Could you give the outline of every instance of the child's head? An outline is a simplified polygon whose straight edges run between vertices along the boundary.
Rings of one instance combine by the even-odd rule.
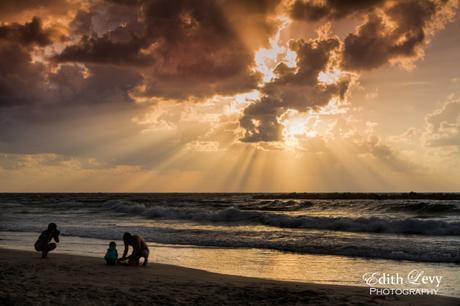
[[[116,247],[116,243],[113,241],[109,243],[109,247],[111,248],[115,248]]]

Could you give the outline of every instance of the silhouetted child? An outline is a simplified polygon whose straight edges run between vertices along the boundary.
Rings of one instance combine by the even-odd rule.
[[[111,243],[110,241],[109,247],[104,258],[106,260],[106,264],[109,265],[114,265],[117,263],[118,255],[116,247],[116,244],[113,240]]]
[[[59,240],[59,235],[60,233],[58,229],[57,231],[57,226],[55,223],[51,223],[48,225],[48,229],[42,232],[37,240],[34,245],[36,251],[41,252],[42,252],[42,258],[46,258],[48,253],[56,248],[56,243],[51,243],[50,243],[53,238],[58,244]]]

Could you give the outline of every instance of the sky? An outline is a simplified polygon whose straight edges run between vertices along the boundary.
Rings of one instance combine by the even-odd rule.
[[[323,192],[346,191],[379,192],[418,191],[460,191],[460,21],[458,0],[321,0],[131,0],[2,0],[0,4],[0,191],[7,192]]]

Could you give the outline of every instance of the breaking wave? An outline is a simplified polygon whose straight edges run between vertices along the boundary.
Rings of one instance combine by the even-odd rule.
[[[252,248],[269,249],[300,253],[321,254],[383,259],[404,260],[423,262],[435,262],[460,263],[460,254],[458,248],[460,244],[456,243],[448,247],[438,248],[427,237],[425,243],[412,243],[410,238],[395,239],[391,237],[383,237],[376,241],[371,237],[361,236],[333,237],[316,233],[300,233],[294,236],[290,233],[275,233],[268,231],[261,231],[257,232],[247,231],[171,229],[152,227],[123,227],[111,228],[71,226],[66,226],[60,229],[63,236],[74,236],[107,240],[120,240],[123,231],[133,231],[144,237],[147,241],[166,244],[206,246],[206,247]],[[23,226],[11,226],[0,225],[0,230],[23,232],[39,232],[43,228],[31,225]],[[287,235],[290,239],[279,239]]]
[[[147,218],[169,219],[176,220],[187,220],[196,222],[252,224],[258,224],[283,228],[296,228],[330,230],[337,231],[378,233],[412,234],[425,235],[460,235],[460,222],[439,220],[428,220],[417,218],[398,218],[360,217],[356,218],[346,217],[302,216],[294,216],[261,211],[251,211],[243,210],[233,207],[217,210],[207,210],[196,208],[183,208],[147,207],[142,204],[131,203],[118,200],[110,200],[105,203],[104,207],[116,212],[129,214],[140,215]]]

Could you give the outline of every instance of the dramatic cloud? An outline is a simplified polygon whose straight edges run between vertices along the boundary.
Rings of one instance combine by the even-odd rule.
[[[53,46],[52,31],[43,27],[38,17],[21,25],[16,23],[2,24],[0,28],[0,90],[0,151],[5,152],[38,153],[59,152],[69,154],[76,153],[62,144],[69,139],[74,138],[73,150],[79,142],[76,138],[85,138],[75,135],[75,131],[81,131],[80,126],[69,128],[70,122],[95,116],[100,112],[125,111],[124,120],[130,122],[130,108],[134,104],[128,93],[141,83],[142,79],[139,73],[129,68],[112,66],[63,64],[57,65],[47,62],[42,49]]]
[[[54,58],[59,62],[72,62],[97,63],[119,65],[129,64],[134,65],[147,65],[153,62],[153,57],[149,55],[140,52],[141,48],[147,46],[144,41],[130,32],[126,27],[120,27],[99,37],[95,35],[88,36],[84,35],[79,44],[66,47],[61,54]]]
[[[277,118],[282,114],[283,109],[281,101],[265,97],[264,97],[259,100],[255,101],[245,108],[243,115],[240,119],[240,124],[244,131],[244,136],[241,140],[244,142],[255,142],[264,141],[268,142],[273,141],[278,141],[282,139],[282,125],[279,123]]]
[[[320,74],[335,69],[340,65],[343,69],[355,71],[372,69],[397,60],[406,67],[423,55],[423,48],[434,31],[444,26],[452,17],[456,8],[456,1],[424,1],[355,1],[351,2],[339,1],[295,1],[289,10],[294,18],[309,21],[338,19],[349,15],[366,13],[364,23],[357,28],[356,33],[349,34],[342,43],[336,38],[327,40],[323,37],[314,41],[298,44],[291,42],[290,49],[297,53],[297,68],[288,67],[285,63],[281,63],[274,69],[275,79],[264,85],[261,91],[263,97],[246,108],[240,122],[245,133],[241,140],[245,142],[278,141],[282,139],[282,126],[279,121],[281,116],[288,108],[303,112],[325,106],[334,98],[343,100],[351,80],[343,77],[325,84],[320,81]]]
[[[454,0],[387,1],[383,0],[131,0],[6,0],[0,2],[0,165],[10,173],[19,173],[18,182],[28,173],[39,178],[42,168],[50,170],[56,182],[61,169],[92,174],[102,169],[129,167],[139,176],[144,170],[175,171],[174,178],[188,171],[194,174],[210,168],[209,182],[215,183],[215,171],[229,172],[226,184],[242,189],[254,168],[266,177],[274,177],[268,168],[278,158],[278,169],[298,168],[300,178],[305,178],[297,159],[321,175],[327,165],[329,178],[345,178],[357,168],[381,186],[380,173],[412,173],[415,168],[407,159],[421,145],[417,140],[421,137],[425,146],[447,148],[443,150],[425,149],[436,154],[458,151],[459,137],[458,101],[453,99],[426,117],[426,126],[420,126],[420,118],[433,108],[430,103],[456,89],[458,41],[454,38],[458,21],[436,37],[421,70],[377,69],[390,63],[413,69],[436,32],[453,20],[459,2]],[[332,122],[351,117],[350,124],[332,132]],[[392,134],[411,128],[388,144]],[[243,168],[240,182],[234,179],[239,168]],[[406,83],[425,84],[419,87],[399,86]],[[4,174],[2,182],[9,182],[9,176]],[[368,90],[379,88],[378,95]],[[139,180],[149,181],[148,175]]]
[[[51,36],[51,31],[46,29],[46,31],[42,28],[41,21],[38,17],[34,17],[31,22],[26,23],[23,25],[15,23],[8,25],[0,25],[0,40],[4,40],[13,41],[17,42],[23,45],[30,45],[35,44],[41,46],[45,46],[51,44],[50,34]]]
[[[68,46],[59,54],[54,58],[59,62],[73,62],[94,63],[118,65],[144,65],[152,62],[153,59],[141,51],[141,49],[147,47],[150,42],[145,36],[145,26],[139,19],[144,19],[141,8],[140,3],[133,1],[122,2],[122,1],[102,2],[96,2],[88,8],[80,9],[70,23],[70,29],[74,35],[81,35],[80,41],[74,44]]]
[[[88,104],[92,105],[96,104],[105,103],[115,104],[132,102],[129,92],[133,89],[141,82],[142,78],[135,70],[123,67],[109,66],[87,65],[85,70],[81,66],[72,65],[61,65],[59,69],[54,73],[49,74],[50,90],[50,95],[53,95],[53,99],[67,105],[72,104]]]
[[[292,18],[305,21],[329,21],[344,18],[352,15],[365,18],[365,22],[357,28],[356,32],[348,35],[344,41],[344,56],[343,65],[344,69],[365,70],[376,68],[391,61],[406,61],[406,66],[423,55],[423,48],[429,41],[431,35],[438,29],[443,27],[445,23],[452,19],[457,6],[457,0],[409,0],[405,1],[379,0],[365,0],[351,1],[329,0],[323,1],[295,0],[290,7],[289,11]]]
[[[70,5],[69,1],[65,0],[2,0],[0,3],[0,16],[1,20],[13,18],[26,12],[32,12],[34,13],[40,10],[45,11],[43,10],[54,12],[54,13],[65,14],[67,9]]]
[[[339,19],[351,14],[367,13],[365,23],[358,27],[356,33],[348,34],[343,43],[337,38],[322,38],[305,43],[292,41],[289,48],[298,54],[296,68],[288,67],[285,63],[281,63],[274,69],[275,79],[264,85],[261,91],[263,97],[246,108],[240,122],[245,132],[241,140],[245,142],[278,141],[282,139],[282,126],[279,121],[280,117],[288,108],[303,112],[326,105],[334,98],[343,99],[349,87],[350,79],[343,77],[327,84],[322,83],[319,79],[319,73],[334,70],[339,64],[343,69],[355,71],[372,69],[393,61],[399,61],[406,66],[423,55],[423,49],[433,31],[442,27],[452,17],[455,6],[454,1],[424,1],[355,1],[351,2],[339,1],[297,1],[292,4],[290,11],[294,18],[312,21],[323,19]]]
[[[377,10],[367,16],[367,21],[359,27],[356,33],[349,34],[344,41],[343,67],[347,69],[358,70],[364,70],[376,68],[393,60],[408,60],[409,64],[423,55],[423,48],[427,43],[432,32],[442,27],[452,16],[456,7],[456,1],[409,0],[407,1],[389,1],[383,10]]]
[[[238,31],[238,25],[231,23],[239,21],[225,16],[226,9],[233,11],[244,10],[245,19],[255,18],[258,22],[255,26],[258,31],[258,39],[265,44],[275,28],[267,21],[267,14],[273,11],[276,6],[275,1],[261,1],[257,4],[252,4],[246,1],[226,1],[220,5],[214,1],[172,1],[158,0],[137,2],[127,9],[125,2],[112,3],[102,9],[98,4],[89,12],[79,12],[72,25],[77,32],[86,33],[77,44],[66,47],[55,59],[59,62],[75,62],[141,66],[145,82],[138,94],[176,99],[185,99],[192,96],[196,97],[211,96],[215,94],[232,94],[251,90],[257,86],[259,75],[253,71],[254,60],[252,46],[247,46]],[[96,21],[105,25],[115,25],[111,30],[103,29]],[[120,14],[128,10],[128,15]]]
[[[23,25],[15,23],[11,24],[2,24],[0,27],[0,66],[2,67],[0,73],[0,107],[22,104],[42,96],[45,85],[46,69],[45,65],[41,63],[32,63],[32,58],[29,51],[35,46],[44,46],[50,44],[49,32],[43,29],[39,18],[35,18],[30,22],[28,22]]]
[[[342,77],[332,82],[324,83],[319,78],[320,73],[327,70],[329,65],[333,64],[336,59],[340,44],[338,38],[320,38],[313,40],[306,41],[300,40],[290,42],[289,48],[297,54],[296,68],[290,68],[284,63],[280,63],[274,70],[276,77],[261,89],[262,98],[252,103],[246,108],[240,121],[241,126],[246,132],[241,140],[245,142],[276,141],[282,140],[282,126],[279,121],[279,117],[289,109],[304,112],[327,105],[332,98],[343,99],[348,88],[350,79],[346,77]]]
[[[340,19],[352,14],[357,14],[373,10],[378,6],[384,3],[384,0],[356,0],[352,1],[330,0],[321,1],[309,0],[295,0],[290,8],[290,14],[295,19],[310,21],[315,21],[323,19]]]
[[[31,111],[30,107],[43,105],[61,105],[67,107],[71,105],[101,103],[105,102],[116,103],[123,101],[132,101],[129,96],[129,92],[143,80],[138,73],[128,68],[109,66],[105,67],[88,65],[84,67],[73,65],[62,65],[53,71],[49,70],[43,62],[34,62],[28,49],[14,41],[4,41],[0,40],[0,62],[2,69],[0,76],[0,107],[8,107],[26,105]]]

